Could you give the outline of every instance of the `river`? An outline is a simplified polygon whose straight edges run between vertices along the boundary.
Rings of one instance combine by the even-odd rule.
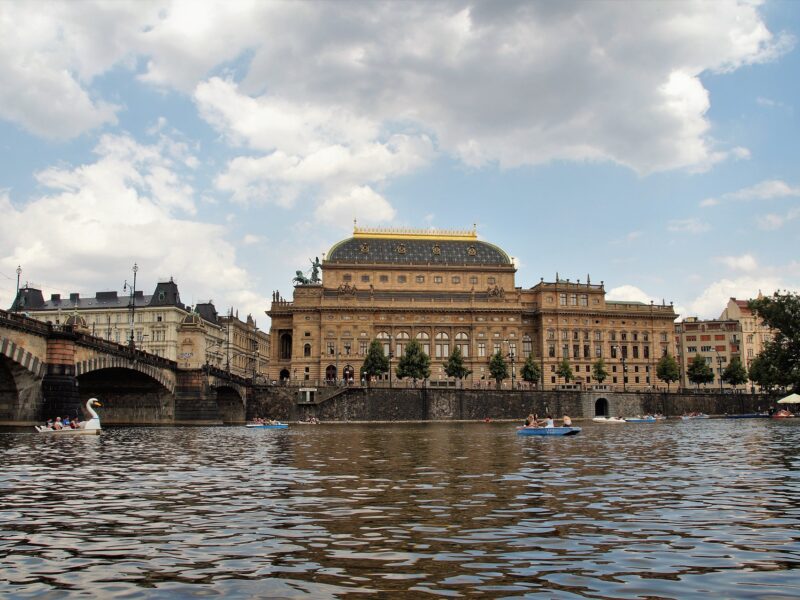
[[[578,437],[517,437],[513,423],[486,423],[292,426],[289,430],[252,430],[241,427],[193,428],[112,428],[97,437],[56,437],[9,430],[0,434],[0,597],[211,598],[335,598],[372,595],[385,598],[464,597],[597,598],[798,598],[800,587],[800,422],[759,419],[612,425],[586,424]]]

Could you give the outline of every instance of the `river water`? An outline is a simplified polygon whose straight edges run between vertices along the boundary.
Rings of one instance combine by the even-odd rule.
[[[606,598],[800,598],[800,422],[759,419],[586,426],[578,437],[520,438],[510,423],[291,426],[289,430],[251,430],[244,428],[110,428],[98,437],[59,438],[20,432],[0,432],[0,597],[203,598],[338,598],[365,595],[387,598],[461,597]]]

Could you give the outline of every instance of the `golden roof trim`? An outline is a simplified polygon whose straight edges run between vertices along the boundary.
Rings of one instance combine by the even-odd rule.
[[[407,240],[450,240],[454,241],[477,240],[477,235],[476,224],[472,229],[466,230],[420,229],[408,228],[388,228],[378,227],[372,228],[358,227],[354,220],[353,237],[358,238],[402,239]]]

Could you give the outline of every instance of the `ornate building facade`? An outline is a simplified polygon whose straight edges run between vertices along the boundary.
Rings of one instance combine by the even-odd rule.
[[[603,357],[609,376],[604,384],[639,390],[655,386],[655,365],[664,352],[674,353],[673,321],[677,318],[671,305],[606,301],[604,285],[560,279],[525,288],[515,286],[516,268],[507,253],[495,245],[479,240],[475,230],[457,231],[366,229],[355,227],[353,236],[334,245],[322,260],[322,277],[296,285],[291,302],[274,295],[270,310],[272,347],[269,373],[272,380],[293,380],[316,385],[325,381],[356,381],[370,342],[379,339],[394,368],[410,340],[417,340],[431,359],[430,385],[455,385],[444,373],[444,365],[453,348],[458,347],[472,373],[467,381],[474,386],[489,385],[488,359],[498,350],[508,359],[512,376],[504,385],[521,384],[520,367],[531,354],[543,370],[541,385],[548,389],[565,383],[555,375],[557,366],[566,357],[575,373],[574,385],[592,385],[591,364]]]

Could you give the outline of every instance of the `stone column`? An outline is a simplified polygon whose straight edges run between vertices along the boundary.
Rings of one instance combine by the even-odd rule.
[[[46,361],[46,371],[42,382],[43,410],[42,419],[68,416],[73,417],[77,415],[84,418],[81,408],[76,374],[75,359],[75,345],[76,335],[71,331],[51,331],[48,335]]]

